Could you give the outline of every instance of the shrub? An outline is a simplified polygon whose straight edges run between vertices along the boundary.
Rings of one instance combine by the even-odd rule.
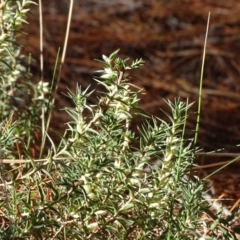
[[[143,90],[132,84],[130,74],[132,69],[139,68],[143,63],[142,59],[135,60],[129,66],[126,59],[118,58],[118,50],[108,57],[103,54],[103,70],[98,71],[99,75],[95,80],[106,89],[98,93],[98,97],[94,99],[90,97],[92,93],[87,89],[83,90],[77,86],[75,93],[69,91],[69,96],[74,102],[75,108],[66,108],[72,119],[58,146],[49,138],[52,144],[45,159],[33,159],[25,142],[32,138],[33,123],[37,123],[32,116],[41,111],[45,98],[37,97],[46,91],[36,85],[33,89],[40,89],[36,98],[42,103],[38,105],[24,105],[26,111],[18,115],[15,122],[11,119],[12,113],[7,97],[8,87],[2,88],[6,98],[1,113],[1,174],[2,182],[0,186],[2,191],[0,201],[1,210],[0,215],[1,222],[0,233],[1,239],[235,239],[235,234],[229,227],[232,216],[226,219],[222,218],[221,211],[216,214],[211,211],[211,206],[204,198],[204,190],[205,182],[196,177],[191,170],[194,164],[196,148],[192,144],[193,140],[184,138],[187,115],[191,104],[185,103],[177,99],[174,103],[166,101],[170,108],[171,114],[166,113],[169,118],[169,122],[150,116],[141,109],[138,104]],[[7,78],[16,71],[7,64],[2,79],[8,79],[2,84],[11,88],[18,86],[18,81],[22,76],[15,77],[14,81]],[[16,153],[15,146],[21,140],[24,144],[24,160],[12,160]],[[19,0],[15,3],[7,0],[5,7],[14,5],[11,11],[25,13]],[[143,124],[138,126],[136,133],[130,128],[136,116],[140,116],[145,120]],[[15,167],[11,170],[4,169],[4,163],[21,163],[20,167]],[[25,121],[30,121],[28,132],[21,124]],[[24,90],[28,91],[30,85],[24,82]],[[30,95],[31,101],[35,99],[37,95]],[[5,62],[10,59],[7,53]],[[26,4],[31,1],[21,1]]]
[[[45,95],[49,90],[47,84],[40,82],[36,84],[31,81],[31,74],[23,64],[24,57],[21,53],[21,46],[17,44],[17,38],[21,31],[22,23],[26,22],[26,15],[29,10],[27,7],[34,1],[26,0],[22,1],[18,0],[13,1],[8,0],[6,1],[1,1],[0,8],[0,51],[1,55],[0,60],[0,67],[1,71],[0,78],[1,82],[0,95],[1,95],[0,104],[0,118],[2,129],[2,134],[1,149],[2,147],[1,157],[10,157],[10,152],[6,149],[13,148],[14,144],[22,145],[24,139],[24,143],[27,150],[35,143],[35,136],[39,129],[39,123],[41,120],[41,114],[42,110],[47,104],[47,99]],[[15,121],[14,127],[12,135],[13,136],[16,141],[8,139],[9,133],[6,133],[7,127],[10,123]],[[20,152],[20,147],[16,152],[11,151],[12,157],[21,157],[22,152]],[[4,135],[7,135],[5,140]]]

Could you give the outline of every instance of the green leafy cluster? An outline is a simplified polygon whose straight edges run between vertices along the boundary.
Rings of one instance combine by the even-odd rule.
[[[29,5],[35,3],[30,0],[7,0],[1,1],[0,8],[0,70],[1,68],[0,77],[0,121],[5,123],[17,120],[18,123],[14,130],[15,139],[21,140],[22,139],[26,140],[26,147],[28,150],[34,139],[34,131],[35,133],[41,117],[41,110],[46,104],[46,99],[43,99],[42,95],[49,92],[48,86],[44,83],[40,82],[36,84],[31,81],[31,74],[26,68],[23,63],[25,58],[21,53],[21,46],[17,44],[17,39],[22,30],[23,23],[26,23],[26,15],[29,11]],[[6,142],[2,141],[0,145],[6,145]],[[11,142],[12,144],[18,140]]]
[[[174,103],[167,102],[172,112],[169,116],[169,123],[150,116],[138,107],[139,95],[143,92],[131,83],[130,71],[142,65],[144,61],[140,59],[128,66],[126,61],[117,57],[118,50],[108,57],[103,56],[104,69],[97,72],[101,75],[95,80],[105,87],[105,91],[99,93],[99,97],[94,100],[90,98],[92,93],[77,87],[76,93],[69,92],[69,97],[75,102],[75,108],[65,109],[73,117],[58,147],[52,143],[52,148],[44,164],[38,167],[32,160],[32,169],[16,181],[12,180],[8,192],[12,203],[4,206],[8,224],[2,228],[2,233],[13,238],[18,237],[25,239],[34,237],[40,239],[50,238],[55,239],[200,239],[208,224],[202,217],[210,207],[204,198],[204,182],[195,177],[190,171],[193,165],[194,155],[195,150],[192,146],[192,140],[184,140],[185,124],[189,106],[177,99]],[[145,123],[139,127],[137,132],[132,132],[131,127],[134,117],[139,115],[146,119]],[[215,225],[215,229],[208,232],[208,236],[216,236],[220,230]],[[228,239],[233,239],[229,232],[224,232]]]
[[[0,139],[0,165],[1,169],[0,196],[0,239],[114,239],[118,240],[129,239],[236,239],[235,232],[230,227],[234,214],[225,219],[222,215],[222,210],[215,214],[211,209],[211,205],[205,199],[205,182],[196,177],[192,171],[196,150],[192,139],[185,139],[185,127],[189,109],[192,105],[176,99],[174,103],[166,101],[171,113],[166,113],[168,121],[151,116],[142,110],[139,106],[140,97],[143,91],[132,83],[131,71],[140,67],[144,62],[140,58],[128,65],[128,59],[120,59],[117,50],[108,57],[103,54],[103,70],[97,71],[98,76],[94,80],[105,89],[94,98],[88,88],[84,90],[77,86],[75,93],[69,91],[69,97],[73,100],[75,107],[65,109],[73,120],[67,124],[67,129],[58,145],[47,135],[51,144],[42,147],[49,149],[44,159],[34,159],[31,155],[29,147],[33,137],[33,132],[49,101],[46,96],[49,91],[48,84],[41,82],[34,84],[24,76],[26,72],[20,61],[20,48],[15,44],[16,34],[25,20],[26,6],[32,1],[2,1],[0,8],[1,35],[0,40],[0,52],[2,53],[0,61],[1,72]],[[15,156],[16,152],[13,145],[20,137],[24,147],[24,160],[20,159],[21,165],[10,170],[4,169],[4,162]],[[143,123],[132,129],[136,117],[142,117]],[[19,91],[29,98],[24,103]]]
[[[69,231],[75,230],[74,238],[83,239],[155,239],[160,236],[164,239],[186,239],[199,236],[196,230],[202,227],[198,220],[202,213],[201,209],[206,204],[202,196],[204,184],[199,181],[195,185],[187,176],[185,171],[192,166],[194,153],[191,149],[191,142],[186,143],[183,139],[183,130],[187,111],[190,106],[178,100],[173,104],[168,102],[173,114],[169,117],[170,123],[145,115],[138,105],[139,100],[138,95],[142,92],[129,82],[129,70],[136,68],[143,64],[142,59],[138,60],[127,66],[126,61],[116,57],[117,51],[108,57],[103,56],[104,70],[98,71],[101,75],[96,81],[105,87],[106,91],[102,93],[97,102],[90,106],[86,103],[90,94],[78,88],[76,94],[70,94],[76,105],[75,109],[67,109],[74,121],[68,125],[71,136],[68,142],[63,142],[55,156],[60,157],[66,156],[68,160],[60,161],[62,168],[59,176],[61,185],[65,187],[65,192],[72,192],[69,196],[74,210],[69,218],[74,220],[75,229],[72,225]],[[135,115],[141,115],[150,119],[135,133],[131,131],[130,126]],[[61,215],[66,215],[67,209],[61,208]],[[157,161],[161,161],[161,168],[153,163]],[[84,110],[90,113],[84,115]],[[197,207],[191,208],[197,202]]]

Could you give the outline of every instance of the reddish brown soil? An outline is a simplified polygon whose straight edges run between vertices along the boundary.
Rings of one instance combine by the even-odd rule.
[[[160,117],[164,117],[159,108],[167,109],[162,98],[174,100],[179,95],[183,100],[198,101],[198,91],[203,49],[208,13],[211,13],[203,86],[201,122],[199,134],[199,144],[204,151],[227,147],[226,153],[239,153],[240,149],[234,146],[240,143],[240,33],[240,2],[232,0],[227,1],[221,0],[178,0],[166,1],[154,0],[114,0],[110,1],[85,0],[76,1],[73,14],[67,54],[57,98],[56,107],[52,125],[56,129],[64,129],[64,123],[70,119],[61,109],[72,104],[70,100],[61,93],[66,92],[68,88],[74,91],[77,83],[84,88],[91,84],[91,88],[98,88],[92,79],[94,72],[102,66],[93,59],[101,59],[102,54],[107,55],[117,49],[121,48],[121,56],[132,59],[143,58],[146,64],[134,74],[142,80],[133,82],[144,88],[146,92],[141,102],[141,106],[150,113]],[[51,80],[58,48],[63,45],[67,19],[69,1],[65,0],[43,0],[44,23],[44,77],[47,82]],[[239,164],[237,163],[212,177],[214,188],[217,197],[224,193],[226,198],[231,198],[230,205],[234,204],[240,197],[240,179]],[[26,38],[22,40],[25,54],[31,53],[36,60],[32,65],[35,79],[39,80],[39,44],[38,7],[34,6],[28,19],[31,24],[24,29],[28,34]],[[191,109],[190,117],[188,122],[189,136],[193,136],[193,132],[189,131],[195,129],[197,103]],[[205,157],[201,159],[202,165],[234,159],[230,156],[224,157]],[[206,175],[214,170],[210,168],[200,171]]]

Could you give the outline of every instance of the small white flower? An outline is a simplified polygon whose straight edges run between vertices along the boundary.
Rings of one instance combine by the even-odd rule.
[[[38,89],[42,91],[44,93],[48,93],[49,92],[49,88],[48,87],[49,83],[47,82],[39,81],[38,85]]]
[[[104,70],[105,74],[102,75],[101,78],[105,78],[106,79],[114,77],[117,77],[117,72],[112,70],[111,68],[105,68]]]

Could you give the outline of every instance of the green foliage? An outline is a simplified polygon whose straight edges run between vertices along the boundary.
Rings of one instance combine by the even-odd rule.
[[[25,137],[27,150],[30,146],[30,145],[34,139],[34,132],[36,132],[37,126],[39,123],[41,116],[41,110],[46,101],[42,96],[49,91],[45,83],[40,82],[37,84],[31,83],[31,75],[23,65],[23,60],[24,56],[21,55],[21,47],[17,43],[17,38],[21,31],[22,24],[26,22],[26,15],[29,10],[27,6],[35,2],[28,0],[17,0],[13,1],[7,0],[5,1],[1,1],[0,8],[0,67],[1,71],[0,76],[0,121],[11,121],[17,119],[18,124],[14,131],[15,138],[24,139],[23,136]],[[6,144],[2,142],[1,144]]]
[[[5,169],[3,160],[14,158],[16,151],[13,144],[19,138],[27,147],[33,138],[32,131],[38,122],[41,109],[48,103],[44,94],[49,91],[45,83],[34,84],[24,78],[25,71],[20,62],[19,48],[14,44],[16,31],[25,20],[26,6],[31,1],[6,1],[1,7],[1,15],[8,14],[4,19],[4,26],[11,26],[8,37],[2,40],[1,45],[2,53],[1,66],[4,70],[1,76],[2,90],[0,150],[1,154],[0,239],[236,239],[235,232],[229,228],[234,215],[224,219],[221,211],[214,213],[204,197],[204,182],[195,176],[191,170],[193,166],[196,148],[192,144],[192,139],[185,139],[185,125],[190,105],[177,99],[174,103],[166,101],[171,113],[166,113],[170,121],[165,121],[149,115],[138,106],[143,90],[131,83],[130,70],[138,68],[144,63],[142,59],[137,60],[128,65],[127,59],[120,59],[117,50],[108,57],[103,54],[103,70],[97,71],[100,75],[95,80],[106,89],[94,99],[90,99],[92,92],[76,87],[76,93],[69,92],[69,97],[73,100],[75,107],[66,109],[72,119],[58,146],[49,138],[52,144],[45,159],[33,159],[26,146],[24,164],[9,171]],[[17,93],[20,89],[29,93],[30,101],[23,104],[24,108],[10,104],[9,95],[18,103]],[[131,127],[134,122],[135,117],[140,115],[145,120],[143,124],[138,126],[135,133]],[[12,117],[17,108],[19,113],[15,122]]]

